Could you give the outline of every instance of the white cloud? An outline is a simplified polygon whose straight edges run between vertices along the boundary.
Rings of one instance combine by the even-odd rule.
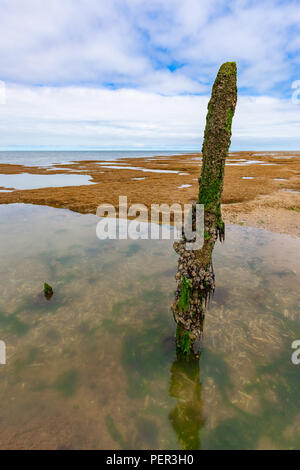
[[[300,17],[300,5],[298,1],[290,0],[283,2],[272,0],[163,0],[101,0],[52,0],[48,2],[41,0],[2,0],[0,4],[0,80],[31,84],[80,84],[85,83],[101,85],[113,83],[127,87],[131,86],[150,89],[153,81],[153,92],[158,86],[157,74],[161,74],[162,90],[170,89],[177,93],[184,92],[194,92],[199,81],[205,84],[210,81],[220,63],[226,60],[238,60],[241,75],[240,86],[247,86],[259,91],[267,90],[289,77],[297,61]],[[169,72],[167,66],[176,62],[183,65],[177,75]],[[287,55],[291,51],[296,55],[293,59]]]
[[[7,88],[7,104],[0,107],[0,137],[1,147],[30,145],[54,147],[65,146],[128,147],[141,146],[161,148],[165,147],[174,148],[181,146],[200,149],[204,129],[208,96],[163,96],[159,94],[129,89],[113,90],[78,87],[69,87],[65,88],[11,86]],[[266,143],[274,148],[284,143],[297,141],[299,134],[299,120],[300,106],[292,104],[291,100],[282,100],[266,96],[258,97],[240,97],[233,126],[233,147],[241,147],[258,148]]]
[[[135,0],[27,0],[0,0],[0,80],[5,81],[8,91],[8,105],[0,107],[0,136],[2,145],[72,145],[123,146],[200,145],[205,117],[205,107],[213,80],[221,63],[227,60],[238,61],[239,109],[234,126],[235,131],[233,141],[240,145],[268,140],[270,147],[281,138],[296,145],[300,108],[283,99],[294,80],[300,79],[299,65],[300,5],[297,0]]]
[[[21,82],[41,83],[79,82],[92,80],[112,81],[120,76],[131,77],[138,76],[147,69],[148,59],[137,52],[136,43],[136,37],[130,24],[122,16],[118,14],[112,2],[98,2],[94,0],[85,1],[81,0],[52,0],[48,2],[41,0],[28,0],[24,2],[20,0],[3,0],[0,6],[1,41],[0,52],[1,73],[4,79]]]

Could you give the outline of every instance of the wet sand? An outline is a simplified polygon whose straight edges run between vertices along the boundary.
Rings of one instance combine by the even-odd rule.
[[[38,175],[79,174],[91,176],[92,185],[84,186],[57,187],[34,189],[6,191],[13,188],[0,187],[0,204],[15,203],[28,203],[63,208],[82,213],[96,213],[98,205],[105,203],[113,204],[117,208],[120,195],[128,197],[128,204],[143,203],[148,207],[152,204],[189,203],[197,199],[198,181],[201,171],[201,154],[194,153],[169,157],[161,156],[142,158],[124,158],[113,161],[83,161],[66,164],[54,165],[47,168],[17,165],[0,164],[0,175],[20,174],[25,173]],[[277,232],[300,236],[300,152],[232,152],[226,161],[225,182],[222,204],[223,215],[225,222],[262,228]]]

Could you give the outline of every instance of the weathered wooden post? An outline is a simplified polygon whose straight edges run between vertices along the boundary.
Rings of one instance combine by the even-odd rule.
[[[221,200],[223,188],[225,163],[231,140],[231,126],[237,100],[237,71],[235,62],[226,62],[220,68],[213,86],[211,97],[208,107],[202,152],[202,169],[199,181],[199,190],[198,203],[204,205],[204,243],[202,249],[192,251],[186,249],[186,242],[184,238],[180,241],[174,243],[174,249],[179,254],[178,271],[176,275],[177,287],[174,304],[172,306],[173,315],[177,325],[176,342],[178,354],[190,358],[198,358],[199,354],[205,311],[206,302],[215,287],[214,276],[211,259],[214,246],[218,236],[223,240],[225,227],[221,215]]]
[[[205,209],[206,222],[213,226],[217,229],[222,231],[223,227],[223,223],[221,217],[221,202],[224,178],[225,161],[228,154],[231,141],[231,128],[237,100],[237,70],[235,62],[226,62],[220,68],[213,86],[212,91],[211,98],[208,104],[208,111],[206,119],[206,125],[202,150],[202,168],[200,180],[198,202],[204,205]]]

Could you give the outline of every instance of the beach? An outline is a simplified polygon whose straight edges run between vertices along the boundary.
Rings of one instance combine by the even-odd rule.
[[[143,204],[150,208],[151,204],[187,204],[197,200],[198,188],[198,179],[201,173],[201,153],[192,153],[173,155],[155,155],[130,158],[117,158],[113,160],[78,160],[78,154],[74,162],[70,151],[69,160],[55,164],[35,165],[0,163],[0,204],[9,204],[18,203],[44,205],[67,209],[84,214],[88,213],[96,214],[99,204],[111,204],[118,208],[119,196],[127,196],[129,205],[136,203]],[[283,151],[279,152],[245,152],[230,152],[226,162],[224,190],[222,201],[222,213],[225,223],[235,224],[267,229],[276,232],[300,237],[300,152]],[[16,187],[22,179],[22,190]]]
[[[199,465],[199,450],[300,450],[300,404],[299,381],[300,353],[300,150],[299,127],[300,94],[299,29],[300,3],[292,0],[274,2],[174,0],[167,2],[70,0],[66,2],[0,1],[1,32],[0,119],[0,450],[97,450],[102,464],[128,464],[136,468],[146,463]]]

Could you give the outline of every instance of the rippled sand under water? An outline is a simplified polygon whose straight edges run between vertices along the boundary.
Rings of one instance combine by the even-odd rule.
[[[133,449],[300,448],[300,367],[291,363],[291,342],[300,338],[299,269],[300,239],[235,225],[226,227],[226,243],[216,245],[213,258],[216,277],[216,291],[205,320],[204,345],[199,364],[189,364],[176,361],[174,340],[175,328],[170,310],[174,295],[177,258],[170,241],[101,241],[96,238],[97,217],[46,207],[18,205],[1,206],[0,211],[0,236],[1,252],[0,275],[0,338],[7,344],[7,365],[0,366],[0,448],[114,449]],[[54,296],[49,302],[41,295],[45,280],[54,287]]]

